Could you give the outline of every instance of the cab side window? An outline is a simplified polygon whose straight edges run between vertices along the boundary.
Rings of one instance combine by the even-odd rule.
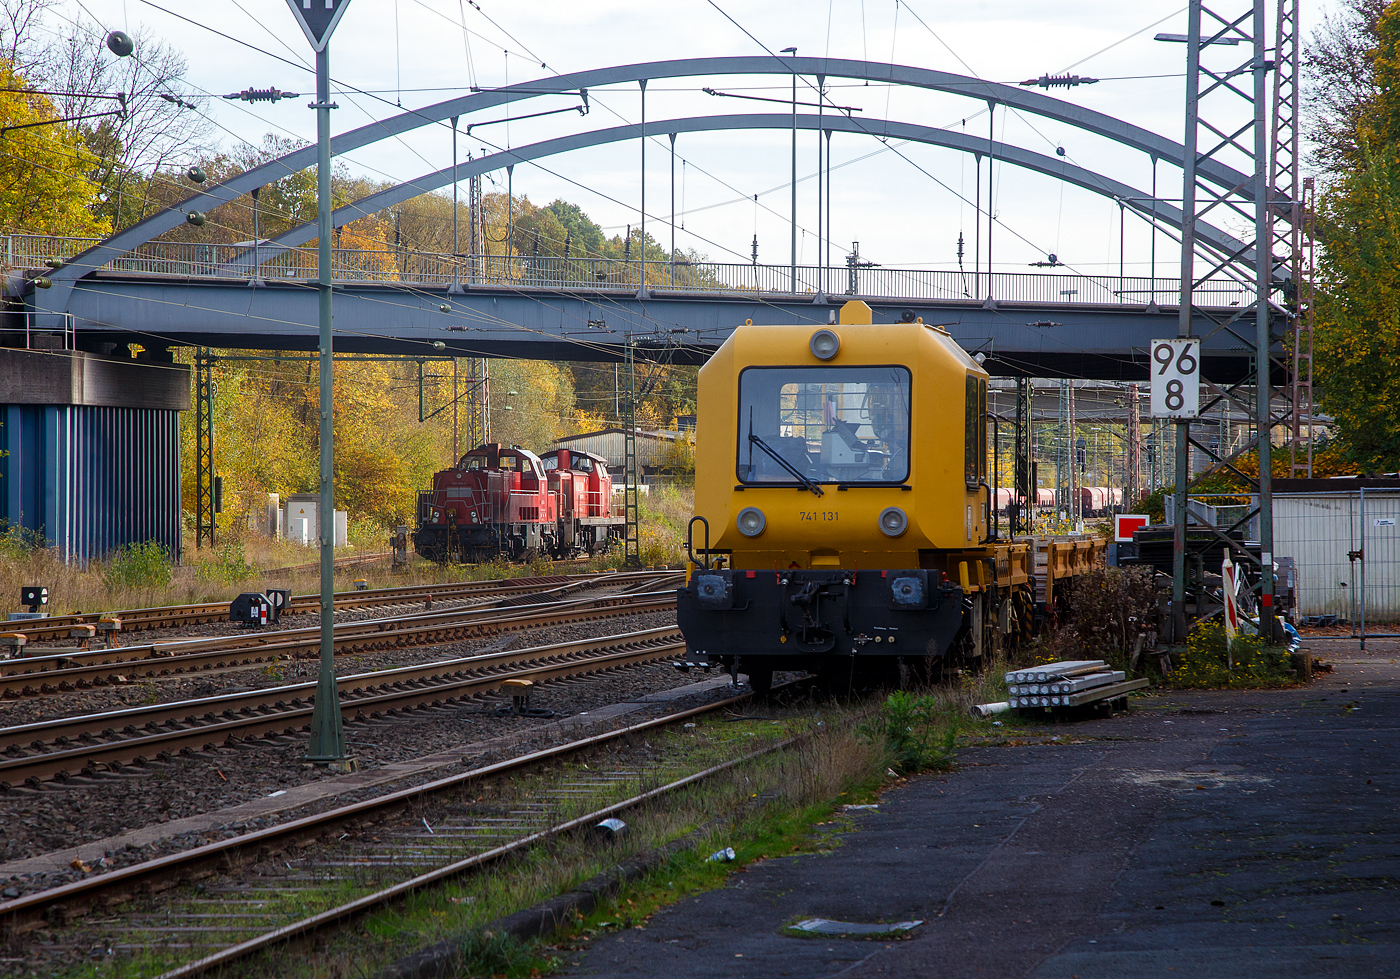
[[[965,481],[968,489],[974,489],[986,479],[987,463],[987,436],[986,431],[987,385],[985,379],[969,373],[966,377],[965,396]]]

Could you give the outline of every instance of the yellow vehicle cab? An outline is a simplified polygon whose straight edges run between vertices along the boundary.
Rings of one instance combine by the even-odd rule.
[[[1034,599],[1030,544],[992,539],[987,464],[987,373],[945,331],[918,321],[874,325],[868,305],[853,300],[828,327],[741,325],[699,372],[696,442],[696,515],[691,524],[692,568],[679,595],[679,622],[688,643],[685,665],[719,666],[748,675],[756,690],[769,686],[773,670],[799,669],[836,676],[892,676],[902,664],[932,675],[950,657],[980,657],[998,637],[1027,631]]]

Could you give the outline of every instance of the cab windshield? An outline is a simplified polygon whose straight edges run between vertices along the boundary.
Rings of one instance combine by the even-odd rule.
[[[737,476],[742,483],[802,484],[802,479],[822,483],[898,483],[907,479],[910,420],[910,372],[902,366],[883,367],[797,367],[747,368],[741,373]]]

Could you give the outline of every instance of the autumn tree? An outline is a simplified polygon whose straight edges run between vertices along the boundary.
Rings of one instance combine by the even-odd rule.
[[[74,24],[47,52],[46,86],[67,93],[55,100],[63,115],[73,117],[97,114],[115,107],[110,95],[123,92],[125,113],[77,122],[87,148],[95,155],[88,177],[99,187],[99,213],[117,228],[129,226],[147,216],[146,175],[165,168],[183,169],[202,155],[215,127],[205,114],[208,98],[191,94],[185,81],[188,65],[183,54],[145,28],[133,29],[134,54],[118,59],[107,50],[100,35]]]
[[[191,94],[186,83],[187,61],[181,52],[143,27],[131,31],[135,49],[130,57],[116,57],[105,47],[103,31],[64,16],[56,0],[0,0],[0,54],[36,88],[61,93],[51,98],[58,115],[71,119],[91,155],[85,158],[87,176],[98,188],[94,211],[116,229],[139,221],[149,200],[146,187],[150,174],[164,167],[181,167],[201,155],[214,127],[203,113],[207,98]],[[123,111],[104,115],[120,106]]]
[[[1336,419],[1338,437],[1350,459],[1367,471],[1394,471],[1400,461],[1400,4],[1391,4],[1377,16],[1373,44],[1365,53],[1372,91],[1357,109],[1353,125],[1354,148],[1338,150],[1346,165],[1334,169],[1319,205],[1319,232],[1323,245],[1316,316],[1316,350],[1320,405]]]
[[[558,437],[575,432],[573,378],[567,367],[547,362],[507,360],[493,360],[489,364],[491,416],[491,441],[518,445],[536,452],[547,451]]]
[[[1375,70],[1371,54],[1377,43],[1377,25],[1381,15],[1392,0],[1343,0],[1338,9],[1324,13],[1322,23],[1315,31],[1304,51],[1305,98],[1302,104],[1307,138],[1313,144],[1313,161],[1326,172],[1340,172],[1358,160],[1358,128],[1376,93]]]
[[[84,145],[81,135],[68,125],[54,121],[60,117],[48,97],[33,93],[23,76],[14,70],[8,61],[0,61],[0,127],[9,130],[0,133],[0,233],[24,233],[63,236],[103,236],[110,231],[110,223],[93,212],[99,201],[97,186],[88,177],[96,158]]]

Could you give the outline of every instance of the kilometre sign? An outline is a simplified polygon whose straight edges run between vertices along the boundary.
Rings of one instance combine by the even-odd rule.
[[[1151,346],[1151,413],[1154,418],[1193,419],[1199,414],[1199,342],[1195,339],[1175,339],[1171,340],[1153,340]]]

